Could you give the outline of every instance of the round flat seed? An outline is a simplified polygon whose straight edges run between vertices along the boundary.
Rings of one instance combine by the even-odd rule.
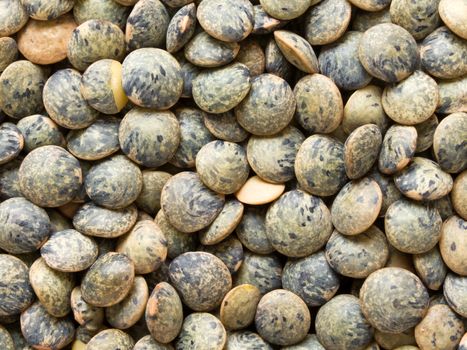
[[[260,205],[270,203],[276,199],[284,192],[285,188],[285,184],[277,184],[269,183],[263,180],[259,176],[254,176],[249,178],[239,190],[235,194],[236,198],[241,202],[245,204],[254,205]]]
[[[198,247],[198,250],[210,253],[214,255],[220,259],[226,265],[229,270],[231,274],[233,274],[238,271],[243,262],[244,256],[244,249],[242,243],[232,235],[219,243],[212,245],[202,245]]]
[[[203,110],[209,113],[223,113],[237,106],[243,100],[250,90],[250,71],[244,64],[238,63],[216,69],[201,72],[192,82],[192,92],[195,103]]]
[[[338,141],[330,137],[323,135],[312,135],[303,142],[297,154],[295,162],[295,174],[300,187],[311,194],[319,196],[329,196],[337,193],[347,180],[344,163],[344,145]]]
[[[418,324],[422,319],[426,312],[428,306],[429,298],[427,291],[418,277],[405,269],[391,267],[378,270],[371,274],[365,281],[360,292],[360,300],[363,313],[372,326],[379,330],[384,332],[397,333],[402,332]]]
[[[301,132],[293,126],[288,126],[276,135],[263,137],[254,135],[249,138],[247,146],[247,155],[248,161],[251,167],[256,174],[266,181],[273,183],[284,183],[294,178],[294,166],[296,155],[301,145],[305,138]],[[268,157],[263,156],[267,153]]]
[[[284,194],[270,206],[267,212],[265,224],[267,236],[273,247],[279,252],[289,257],[302,257],[307,256],[317,251],[324,246],[332,231],[331,215],[328,209],[321,199],[308,194],[300,190],[292,190]]]
[[[365,175],[372,167],[378,157],[382,142],[382,137],[380,129],[375,124],[367,124],[356,129],[350,134],[345,143],[344,148],[344,163],[347,176],[351,179],[356,179]]]
[[[109,59],[102,59],[90,65],[83,74],[81,82],[80,90],[83,97],[88,102],[90,106],[104,114],[115,114],[121,111],[127,103],[128,99],[122,87],[122,65],[117,61]]]
[[[163,233],[167,241],[167,254],[168,258],[173,259],[182,254],[191,251],[195,251],[199,243],[198,238],[196,234],[191,234],[180,231],[175,228],[167,219],[165,215],[163,210],[159,210],[156,216],[155,221]],[[161,268],[164,266],[163,264]]]
[[[316,5],[310,8],[305,17],[304,22],[304,26],[305,37],[311,45],[323,45],[332,43],[342,36],[346,30],[350,22],[352,8],[349,2],[342,0],[322,0]]]
[[[18,129],[19,129],[24,137],[24,149],[29,152],[39,147],[49,145],[53,145],[65,147],[65,139],[57,124],[51,119],[43,115],[36,114],[21,119],[17,124]]]
[[[20,187],[23,195],[34,203],[41,206],[48,207],[57,207],[65,204],[71,201],[76,195],[82,184],[82,173],[79,161],[61,147],[55,146],[43,146],[32,151],[26,156],[21,165],[19,172]]]
[[[7,115],[13,118],[18,119],[34,114],[39,113],[43,110],[44,106],[42,101],[44,85],[47,79],[46,71],[39,66],[25,60],[20,60],[10,64],[2,73],[0,77],[0,109]]]
[[[444,282],[444,296],[448,305],[458,314],[463,317],[467,317],[467,301],[465,297],[467,290],[467,276],[462,276],[456,275],[452,273],[448,273]]]
[[[421,71],[415,71],[411,76],[396,85],[385,88],[383,93],[382,100],[383,107],[388,116],[396,122],[405,125],[412,125],[421,123],[431,117],[436,110],[439,99],[438,87],[434,79]]]
[[[15,350],[15,344],[12,337],[8,331],[7,329],[6,329],[2,326],[0,326],[0,345],[2,349],[7,350]]]
[[[185,45],[191,38],[195,32],[196,24],[196,7],[194,3],[186,5],[182,7],[174,14],[169,23],[167,28],[166,39],[166,47],[168,52],[173,53],[178,51],[184,47]]]
[[[178,61],[181,67],[181,73],[183,81],[183,88],[181,98],[192,98],[192,82],[195,77],[201,72],[201,68],[194,65],[185,58],[184,53],[181,51],[175,54]]]
[[[246,130],[255,135],[264,136],[274,135],[286,127],[293,117],[296,105],[292,90],[286,81],[281,78],[271,74],[262,74],[252,79],[250,92],[235,109],[235,114],[240,125]]]
[[[465,53],[467,49],[467,42],[454,34],[446,27],[439,27],[426,37],[421,44],[420,53],[422,66],[429,74],[438,78],[447,79],[451,79],[461,77],[467,73],[467,65],[465,61]]]
[[[170,178],[165,185],[161,194],[161,203],[162,209],[168,220],[175,228],[183,232],[194,232],[204,228],[210,225],[221,211],[225,200],[223,195],[216,193],[204,185],[197,174],[193,172],[182,172]]]
[[[429,201],[438,199],[445,196],[451,191],[453,184],[452,176],[441,169],[437,163],[429,159],[420,157],[415,157],[411,163],[401,171],[395,175],[394,180],[396,187],[406,196],[415,200],[425,200]]]
[[[355,236],[347,236],[342,234],[335,230],[329,239],[326,245],[326,258],[331,267],[341,275],[353,278],[365,278],[373,272],[385,266],[387,260],[389,256],[388,244],[384,233],[375,226],[371,226],[367,231]]]
[[[217,39],[227,42],[238,42],[246,38],[252,32],[254,20],[253,5],[247,0],[204,0],[199,4],[196,15],[200,25],[207,33]]]
[[[119,240],[116,247],[117,252],[127,255],[134,263],[136,274],[146,274],[157,270],[165,260],[167,255],[167,242],[163,233],[159,227],[151,220],[144,220],[142,221],[138,221],[130,232]]]
[[[465,220],[467,220],[467,203],[465,200],[467,193],[467,171],[464,171],[457,176],[454,182],[453,188],[451,192],[451,196],[452,204],[456,212]]]
[[[113,210],[98,206],[92,202],[88,202],[78,209],[73,218],[73,226],[79,231],[87,235],[98,237],[113,238],[123,235],[131,229],[137,220],[137,208],[133,205],[117,210]]]
[[[22,3],[26,11],[30,17],[35,19],[44,21],[54,19],[66,13],[71,10],[74,4],[74,0],[54,0],[50,1],[38,0],[21,0]]]
[[[171,107],[178,101],[181,96],[183,88],[183,79],[180,65],[176,59],[170,54],[163,50],[155,48],[143,48],[134,51],[127,56],[123,63],[122,78],[123,90],[131,102],[141,107],[157,109],[167,109]]]
[[[415,152],[418,153],[425,151],[431,147],[433,143],[433,139],[435,131],[439,123],[437,117],[434,113],[432,116],[425,121],[419,124],[415,125],[416,131],[417,131],[416,150]]]
[[[19,182],[19,178],[18,174],[21,163],[20,159],[16,158],[0,167],[0,198],[2,201],[10,198],[23,196],[20,190]]]
[[[351,3],[355,6],[363,10],[368,11],[374,12],[375,11],[379,11],[385,8],[390,5],[391,1],[392,0],[349,0],[350,4]]]
[[[364,87],[369,84],[372,78],[366,71],[360,62],[358,54],[358,49],[360,41],[364,34],[360,32],[349,31],[342,36],[339,40],[322,48],[318,59],[320,72],[332,79],[337,86],[345,90],[355,90]]]
[[[393,174],[401,170],[407,166],[412,159],[415,153],[417,144],[417,131],[415,127],[410,126],[392,125],[387,131],[384,137],[378,161],[378,170],[385,174]]]
[[[169,275],[173,285],[177,289],[181,296],[181,298],[187,306],[196,311],[208,311],[213,309],[220,305],[225,295],[232,287],[232,280],[229,270],[221,260],[212,254],[204,252],[189,252],[179,256],[172,261],[169,268]]]
[[[288,20],[296,18],[302,15],[309,8],[310,4],[310,0],[292,0],[285,4],[279,0],[260,0],[260,3],[264,11],[271,16],[278,19],[283,20]]]
[[[207,128],[216,138],[227,141],[232,142],[243,142],[247,138],[249,134],[241,127],[232,111],[220,114],[204,114],[204,123]]]
[[[77,70],[82,71],[86,70],[92,63],[105,58],[121,61],[125,54],[125,42],[124,34],[118,26],[108,21],[95,19],[91,19],[78,26],[73,32],[68,43],[67,55],[70,62]]]
[[[452,216],[444,222],[441,231],[441,235],[439,243],[439,247],[443,260],[451,270],[463,276],[467,276],[467,260],[466,256],[467,244],[466,246],[467,238],[467,222],[458,216]]]
[[[243,214],[244,208],[243,204],[238,201],[234,199],[226,201],[222,210],[210,226],[205,229],[201,231],[199,235],[200,241],[203,245],[211,245],[219,243],[227,237],[233,232],[240,222],[242,218]]]
[[[18,56],[18,47],[15,39],[8,37],[2,37],[0,40],[0,73],[4,71],[10,64],[17,60]]]
[[[373,12],[369,12],[361,10],[357,10],[352,16],[352,22],[351,26],[353,30],[364,32],[370,28],[376,25],[384,23],[392,23],[390,15],[389,8],[386,7],[385,9],[379,11]]]
[[[321,133],[325,134],[334,131],[341,123],[343,116],[343,101],[339,90],[332,80],[325,76],[320,74],[308,75],[298,81],[294,88],[294,93],[296,101],[296,110],[295,117],[299,124],[309,133]]]
[[[33,289],[41,304],[47,311],[51,315],[55,317],[64,317],[71,311],[70,296],[75,284],[75,280],[73,274],[54,270],[48,266],[43,258],[38,258],[31,266],[29,272],[29,279]]]
[[[437,210],[429,206],[405,199],[401,199],[393,203],[388,209],[385,216],[385,231],[390,244],[400,251],[412,254],[418,254],[427,252],[431,249],[438,243],[441,233],[442,220]]]
[[[434,290],[439,290],[442,286],[446,275],[449,270],[444,262],[438,246],[436,246],[427,252],[421,254],[417,254],[413,255],[413,261],[415,269],[418,275],[423,282],[429,289]]]
[[[87,329],[95,332],[103,326],[104,316],[104,309],[102,308],[93,306],[87,303],[82,297],[81,288],[78,286],[73,289],[70,300],[74,318],[76,322]]]
[[[318,64],[318,60],[309,42],[300,36],[292,32],[284,30],[276,30],[274,33],[275,40],[279,48],[286,59],[300,70],[310,74],[319,72]]]
[[[80,87],[82,76],[78,71],[71,69],[65,69],[55,72],[48,80],[44,87],[44,106],[51,119],[61,126],[70,129],[82,129],[92,124],[97,119],[99,112],[88,105],[80,91]]]
[[[91,266],[97,258],[98,252],[98,246],[92,238],[83,235],[77,231],[72,229],[69,229],[53,233],[50,238],[41,248],[40,252],[46,263],[52,268],[59,271],[68,272],[76,272],[84,270]]]
[[[8,162],[17,157],[19,153],[20,153],[24,146],[24,138],[19,128],[13,123],[6,122],[1,124],[0,125],[0,165]]]
[[[98,258],[86,273],[83,278],[81,284],[81,290],[83,299],[89,304],[100,307],[106,307],[114,305],[122,301],[128,294],[132,288],[135,274],[134,265],[132,261],[124,254],[110,252]]]
[[[258,288],[249,284],[244,284],[236,287],[226,294],[222,302],[220,309],[220,320],[225,327],[230,330],[238,330],[249,326],[254,320],[256,309],[261,298],[261,294]]]
[[[334,200],[331,209],[331,216],[334,227],[341,233],[347,235],[356,235],[365,231],[371,226],[378,216],[382,205],[382,194],[381,190],[376,182],[370,178],[366,177],[359,180],[351,181],[343,187]]]
[[[403,28],[394,24],[388,23],[377,25],[367,30],[361,40],[359,50],[359,57],[362,64],[371,75],[386,82],[393,83],[397,82],[405,78],[415,71],[418,59],[418,52],[417,45],[414,38]]]
[[[174,155],[180,143],[180,126],[179,122],[173,113],[169,111],[159,111],[151,110],[135,107],[128,112],[122,120],[119,127],[118,137],[122,151],[132,160],[137,163],[151,168],[155,168],[168,162]]]
[[[265,68],[266,72],[273,74],[288,81],[293,77],[294,73],[294,68],[292,64],[285,58],[275,40],[271,38],[268,43],[265,49]]]
[[[181,329],[183,321],[183,314],[182,303],[176,291],[169,283],[163,282],[157,284],[149,297],[145,313],[145,319],[149,330],[156,341],[163,343],[168,343],[175,339],[179,333]]]
[[[361,348],[368,349],[366,346],[370,344],[373,339],[373,328],[364,317],[358,298],[348,294],[343,294],[337,296],[320,308],[316,316],[315,324],[317,337],[322,345],[330,349],[334,348],[339,349],[356,349]]]
[[[86,346],[86,350],[109,350],[113,349],[128,350],[132,350],[134,347],[134,340],[126,333],[118,329],[107,329],[100,332],[96,335],[88,342]]]
[[[121,209],[126,207],[133,203],[137,198],[142,188],[142,175],[140,169],[127,158],[123,155],[115,155],[100,162],[92,166],[85,178],[85,184],[86,192],[91,199],[98,205],[103,206],[109,209]]]
[[[467,113],[453,113],[442,120],[437,127],[433,137],[433,149],[436,160],[442,169],[450,173],[455,173],[463,171],[467,166],[467,145],[465,142],[467,135]]]
[[[465,76],[460,78],[451,80],[443,80],[438,82],[439,94],[439,101],[437,109],[437,112],[445,114],[453,113],[458,112],[467,112],[467,76]]]
[[[84,129],[72,130],[67,134],[67,149],[77,158],[85,160],[98,160],[109,156],[120,149],[118,138],[118,132],[120,124],[120,119],[113,117],[98,118],[94,123]]]
[[[112,327],[120,329],[127,329],[135,324],[144,314],[149,295],[148,286],[143,276],[137,276],[134,280],[132,288],[124,299],[119,303],[106,308],[105,312],[106,314],[106,319]]]
[[[226,330],[220,321],[214,316],[208,313],[193,313],[185,318],[179,337],[176,343],[176,349],[186,349],[190,348],[208,350],[223,350],[226,342]]]
[[[78,25],[79,25],[91,19],[98,19],[111,22],[123,29],[126,25],[127,19],[130,13],[131,9],[130,7],[124,6],[113,0],[101,0],[97,1],[91,0],[75,0],[75,3],[73,7],[73,16]]]
[[[273,252],[274,250],[266,234],[265,222],[266,208],[262,207],[256,207],[246,206],[242,219],[236,229],[237,236],[244,246],[254,253],[263,254],[268,254]]]
[[[250,349],[248,348],[259,350],[272,350],[272,347],[256,333],[249,331],[239,331],[235,332],[229,332],[227,337],[227,341],[225,349],[228,350],[237,350]]]
[[[150,170],[143,170],[142,173],[143,183],[143,187],[141,192],[139,196],[135,202],[139,208],[140,208],[153,217],[160,209],[160,200],[162,188],[172,175],[166,172]]]
[[[292,345],[304,339],[307,334],[310,327],[311,320],[310,313],[306,305],[302,299],[293,293],[282,289],[278,289],[263,296],[258,305],[255,318],[255,322],[256,328],[261,337],[270,343],[278,345]]]
[[[236,62],[242,63],[247,66],[250,71],[251,76],[256,76],[265,73],[265,57],[264,52],[262,47],[257,40],[253,39],[249,40],[247,39],[241,43],[240,51],[236,58]]]
[[[51,316],[41,304],[40,302],[36,302],[22,313],[20,319],[22,334],[29,345],[37,348],[54,349],[61,349],[73,341],[75,329],[72,321],[67,318],[58,318]]]
[[[17,32],[27,23],[28,19],[28,14],[26,10],[20,0],[6,0],[4,4],[3,10],[0,14],[0,37],[9,36]]]
[[[285,265],[282,276],[282,280],[283,288],[289,290],[302,298],[306,304],[310,307],[323,305],[333,297],[339,288],[340,284],[338,275],[334,271],[326,260],[324,252],[321,251],[300,259],[289,259]]]
[[[170,18],[168,11],[161,1],[157,0],[141,0],[136,2],[127,20],[125,31],[125,40],[129,49],[132,50],[148,47],[155,48],[160,47],[163,45],[166,38],[166,33],[169,26]]]
[[[286,22],[270,16],[267,12],[266,13],[261,5],[255,5],[254,8],[254,22],[253,20],[254,25],[252,33],[255,34],[268,34],[279,28],[283,26]]]
[[[11,316],[17,315],[26,309],[34,300],[34,292],[29,281],[29,274],[28,266],[19,259],[11,255],[4,254],[0,254],[0,272],[2,276],[2,285],[0,288],[0,293],[3,297],[0,301],[0,317]]]
[[[467,40],[467,3],[463,0],[455,0],[453,1],[441,0],[438,7],[439,15],[443,21],[449,29],[462,38]]]
[[[163,344],[159,342],[157,342],[151,335],[147,335],[143,337],[135,344],[133,350],[172,350],[174,349],[172,345],[170,344]]]
[[[204,67],[218,67],[229,63],[233,61],[237,55],[240,49],[240,45],[237,43],[227,43],[214,38],[205,32],[197,34],[185,45],[184,54],[187,60],[197,66]]]
[[[71,14],[67,14],[55,19],[46,18],[46,20],[37,20],[31,19],[28,23],[18,34],[18,49],[26,59],[34,63],[43,65],[56,63],[63,60],[67,57],[67,44],[71,37],[72,33],[77,26]],[[64,2],[72,3],[69,0]]]
[[[375,328],[375,339],[380,346],[384,348],[390,348],[394,349],[398,347],[407,345],[408,347],[412,344],[416,344],[414,333],[414,328],[410,328],[406,331],[395,333],[390,333],[382,332]]]
[[[342,127],[345,132],[349,134],[360,126],[367,124],[375,124],[379,127],[381,132],[384,133],[388,127],[389,120],[384,111],[382,104],[382,90],[380,87],[373,85],[369,85],[356,91],[349,97],[346,104],[345,104],[342,122]]]
[[[231,194],[241,189],[244,185],[248,178],[249,172],[249,167],[245,149],[241,146],[235,143],[217,140],[209,143],[202,147],[196,156],[196,168],[199,177],[204,184],[212,190],[218,193],[225,194]]]
[[[444,349],[455,349],[459,343],[464,332],[464,326],[461,318],[446,305],[434,305],[428,309],[427,313],[423,319],[415,328],[415,337],[418,345],[422,348],[428,348],[438,347]],[[436,345],[432,345],[434,341]]]

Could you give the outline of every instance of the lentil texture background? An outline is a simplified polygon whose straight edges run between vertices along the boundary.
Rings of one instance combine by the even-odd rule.
[[[0,350],[467,350],[467,0],[0,0]]]

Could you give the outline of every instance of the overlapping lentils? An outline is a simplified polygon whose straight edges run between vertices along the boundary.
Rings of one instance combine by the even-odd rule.
[[[145,350],[417,350],[467,350],[467,40],[467,0],[0,0],[0,349]]]

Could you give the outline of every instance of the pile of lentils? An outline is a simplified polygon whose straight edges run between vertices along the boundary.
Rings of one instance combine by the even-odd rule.
[[[0,0],[0,350],[186,350],[442,350],[467,349],[467,30],[467,0]]]

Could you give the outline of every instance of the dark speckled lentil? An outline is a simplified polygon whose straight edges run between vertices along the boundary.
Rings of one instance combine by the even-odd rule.
[[[372,326],[381,331],[386,332],[397,333],[402,332],[416,325],[421,321],[425,314],[428,306],[429,298],[427,291],[418,277],[414,274],[404,269],[391,267],[378,270],[372,273],[365,281],[360,292],[360,297],[363,313]]]
[[[10,64],[0,75],[0,108],[9,116],[16,119],[20,119],[32,114],[39,113],[43,110],[42,100],[44,85],[47,79],[46,71],[39,66],[25,60],[20,60]]]
[[[127,56],[123,63],[122,82],[124,90],[130,100],[135,104],[142,107],[160,109],[168,109],[177,102],[181,95],[183,87],[183,80],[180,65],[172,55],[167,52],[160,49],[152,48],[143,48],[134,51]]]
[[[274,33],[274,37],[277,45],[284,56],[289,62],[302,71],[312,74],[319,72],[318,64],[318,60],[310,43],[300,36],[292,32],[284,30],[276,30]]]
[[[228,111],[228,112],[220,114],[204,114],[204,123],[205,125],[211,133],[213,135],[219,139],[231,142],[241,142],[245,140],[248,136],[248,132],[241,127],[232,111]]]
[[[434,113],[430,118],[419,124],[415,125],[417,132],[417,143],[416,152],[419,153],[425,151],[431,147],[433,143],[433,137],[436,129],[439,123],[438,118]]]
[[[390,15],[389,8],[384,9],[379,11],[373,12],[369,12],[361,10],[356,10],[352,15],[352,21],[351,25],[352,29],[357,31],[364,32],[368,29],[375,25],[385,23],[391,23],[391,19]]]
[[[77,70],[83,71],[91,64],[101,59],[107,58],[121,61],[125,54],[125,45],[124,34],[120,28],[111,22],[97,19],[93,19],[85,22],[77,27],[73,32],[71,38],[68,43],[68,48],[67,55],[70,62]]]
[[[104,309],[102,308],[93,306],[89,304],[83,299],[80,287],[79,286],[74,288],[71,294],[70,300],[74,318],[77,323],[89,330],[95,332],[103,325],[104,317]]]
[[[193,313],[186,317],[183,323],[182,329],[178,339],[176,342],[175,346],[177,350],[188,349],[219,350],[223,350],[227,337],[225,329],[221,322],[214,316],[208,313]]]
[[[178,121],[173,113],[169,111],[157,111],[135,107],[127,113],[120,123],[119,131],[118,135],[122,151],[132,160],[137,163],[145,166],[154,168],[167,163],[174,155],[180,143],[180,126]]]
[[[185,232],[195,232],[210,225],[220,212],[224,204],[224,195],[218,194],[213,191],[204,185],[197,174],[193,172],[182,172],[169,179],[162,190],[161,199],[161,206],[169,222],[179,230]]]
[[[250,72],[247,66],[241,63],[234,63],[234,64],[213,70],[207,70],[198,74],[196,78],[192,81],[192,92],[194,101],[200,108],[209,113],[224,113],[238,105],[243,100],[250,90]]]
[[[17,315],[26,309],[34,300],[35,296],[29,281],[28,268],[26,264],[19,259],[11,255],[4,254],[0,254],[0,271],[2,278],[2,284],[0,287],[0,317],[11,316]]]
[[[227,42],[239,42],[248,36],[253,31],[253,22],[254,18],[253,11],[253,6],[249,0],[204,0],[199,5],[197,11],[197,17],[200,25],[207,33],[217,39]]]
[[[146,335],[137,342],[134,347],[133,350],[172,350],[174,349],[172,345],[170,344],[163,344],[158,342],[150,335]]]
[[[161,47],[164,42],[165,42],[166,32],[169,25],[170,18],[166,8],[159,0],[139,0],[136,4],[129,16],[126,24],[125,37],[127,44],[130,50],[146,47]]]
[[[246,349],[265,350],[272,350],[272,347],[256,333],[249,331],[238,331],[236,332],[230,332],[227,336],[227,341],[225,349],[228,350],[242,350]]]
[[[290,257],[303,257],[313,253],[320,249],[325,243],[331,234],[332,230],[331,215],[329,210],[320,198],[310,195],[305,192],[298,190],[293,190],[284,194],[269,207],[266,216],[265,226],[267,236],[273,247],[279,252]]]
[[[202,32],[195,35],[185,46],[184,53],[187,60],[196,65],[202,67],[218,67],[229,63],[233,61],[237,55],[240,49],[240,45],[237,43],[229,43],[218,40],[210,36],[206,32]]]
[[[220,319],[225,327],[230,330],[236,330],[244,328],[251,324],[254,320],[257,305],[261,298],[261,294],[258,288],[249,284],[243,284],[232,289],[225,297],[222,303],[220,311]]]
[[[254,25],[252,33],[255,34],[266,34],[270,33],[279,28],[283,26],[286,22],[273,17],[266,13],[261,5],[255,5],[253,10],[254,16]]]
[[[291,79],[294,73],[293,69],[293,65],[285,58],[275,40],[272,37],[267,44],[265,50],[265,71],[271,74],[273,74],[287,80]]]
[[[24,138],[21,132],[15,124],[7,122],[0,124],[0,165],[8,162],[17,157],[19,153],[20,153],[24,146]]]
[[[439,248],[436,246],[428,251],[424,253],[418,254],[413,254],[413,261],[417,274],[427,287],[432,290],[439,290],[443,283],[448,270],[448,269],[443,261]]]
[[[0,347],[5,350],[15,350],[15,344],[14,344],[12,336],[10,334],[7,329],[6,329],[2,326],[0,326]]]
[[[5,164],[0,167],[0,199],[5,200],[9,198],[17,197],[21,197],[22,195],[19,185],[19,178],[18,174],[22,159],[16,158],[11,161]]]
[[[445,279],[444,286],[444,296],[448,304],[455,312],[463,317],[467,317],[467,301],[465,297],[467,290],[467,276],[460,276],[449,272]]]
[[[310,5],[310,0],[292,0],[287,3],[287,6],[279,0],[260,0],[260,3],[265,12],[271,16],[283,20],[288,20],[296,18],[300,16],[307,10]]]
[[[111,350],[115,349],[124,350],[132,350],[135,344],[133,339],[126,333],[118,329],[107,329],[100,332],[92,338],[86,346],[86,350]]]
[[[437,108],[437,112],[445,114],[457,112],[467,112],[467,76],[465,76],[460,78],[447,80],[442,80],[438,81],[439,95],[439,103]]]
[[[74,5],[74,0],[21,0],[25,10],[30,17],[39,20],[51,20],[59,17],[72,9]]]
[[[236,229],[236,233],[243,245],[254,253],[263,254],[267,254],[271,253],[275,250],[272,246],[267,236],[266,231],[265,222],[266,208],[260,208],[250,207],[246,206],[242,219]]]
[[[264,339],[273,344],[282,345],[291,345],[304,339],[307,334],[310,327],[310,313],[306,305],[301,298],[293,293],[282,289],[272,291],[263,296],[258,305],[255,317],[255,324],[258,332]]]
[[[42,305],[38,302],[36,302],[21,314],[21,327],[22,333],[28,344],[35,346],[36,348],[53,349],[59,349],[63,348],[68,344],[72,342],[74,335],[74,326],[72,321],[68,318],[56,318],[50,315]]]
[[[265,57],[263,49],[258,40],[252,39],[247,39],[242,42],[239,53],[236,58],[236,62],[242,63],[246,65],[250,71],[251,76],[256,76],[264,73],[265,69]]]
[[[439,245],[440,250],[443,260],[451,270],[462,275],[467,275],[467,234],[466,236],[467,228],[467,222],[458,216],[457,215],[453,215],[444,222],[441,231],[441,235]]]
[[[219,243],[213,245],[205,246],[200,246],[198,250],[203,251],[213,254],[223,261],[229,270],[231,274],[233,274],[238,271],[243,262],[244,254],[244,250],[243,246],[239,240],[232,236],[230,236],[224,240]]]
[[[2,72],[12,63],[18,58],[18,48],[15,39],[8,37],[2,37],[0,40],[0,73]]]
[[[439,165],[433,161],[429,159],[421,157],[415,157],[411,163],[401,171],[394,176],[394,181],[398,189],[406,196],[412,199],[419,200],[436,200],[446,195],[451,191],[453,184],[452,176],[441,169]]]
[[[406,0],[391,0],[390,11],[391,19],[393,23],[399,25],[409,31],[410,34],[417,40],[421,40],[438,27],[440,22],[440,18],[438,12],[438,8],[439,0],[425,0],[414,2]]]
[[[189,252],[179,256],[172,261],[169,268],[169,273],[170,279],[175,287],[181,295],[181,297],[185,304],[195,311],[209,311],[219,306],[226,293],[232,288],[232,281],[229,270],[221,260],[212,254],[204,252]]]
[[[391,0],[349,0],[352,4],[361,9],[366,11],[370,11],[374,12],[375,11],[379,11],[387,7],[391,2]]]
[[[51,119],[61,126],[71,129],[80,129],[88,126],[96,120],[99,114],[98,111],[89,106],[80,92],[81,75],[78,71],[71,69],[58,70],[47,81],[44,88],[44,94],[43,98],[45,108]]]
[[[117,25],[121,28],[124,28],[131,9],[130,7],[123,6],[117,2],[112,0],[75,0],[73,8],[73,13],[75,21],[79,25],[91,19],[97,19],[109,21]]]
[[[325,347],[331,349],[346,349],[351,350],[364,349],[371,343],[373,336],[373,328],[365,318],[361,310],[358,298],[348,294],[343,294],[335,297],[319,309],[316,318],[316,334],[321,344]]]
[[[409,76],[416,68],[418,57],[418,52],[415,40],[404,28],[391,23],[386,23],[374,26],[367,30],[362,38],[359,48],[359,57],[362,64],[369,73],[375,77],[390,83],[395,83]]]
[[[170,21],[167,28],[166,37],[166,47],[168,52],[172,53],[180,50],[190,40],[194,33],[196,28],[196,7],[194,3],[190,3],[180,8]]]
[[[136,201],[137,206],[143,210],[150,215],[153,216],[160,210],[160,198],[162,189],[165,184],[171,176],[169,173],[161,171],[147,170],[142,170],[143,186],[139,196]]]
[[[0,13],[0,37],[9,36],[17,32],[27,23],[28,19],[28,14],[26,10],[20,0],[5,0],[2,4],[2,10]]]
[[[53,120],[43,115],[36,114],[21,119],[17,124],[18,129],[20,130],[24,138],[25,146],[24,144],[25,150],[29,152],[39,147],[47,145],[54,145],[64,147],[66,143],[62,132]]]
[[[319,306],[324,304],[334,296],[340,285],[339,278],[337,274],[331,267],[327,261],[324,252],[321,251],[300,259],[291,259],[285,264],[282,276],[282,280],[283,288],[292,291],[303,299],[308,306]]]
[[[416,128],[412,126],[393,125],[386,132],[379,155],[378,166],[379,171],[385,174],[393,174],[405,168],[410,162],[415,154],[417,143],[417,138],[418,134]]]

